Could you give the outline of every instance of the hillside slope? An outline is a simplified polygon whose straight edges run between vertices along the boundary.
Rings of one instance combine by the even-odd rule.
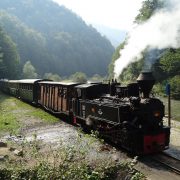
[[[114,49],[110,42],[106,38],[101,36],[92,26],[87,26],[83,20],[71,11],[49,0],[8,0],[4,1],[0,1],[0,10],[6,11],[2,13],[1,13],[1,26],[3,26],[12,38],[19,48],[22,65],[29,59],[41,75],[48,72],[52,72],[61,75],[69,75],[77,71],[81,71],[89,75],[97,74],[104,75],[107,73],[107,67],[111,59]],[[9,17],[8,23],[2,16],[6,12],[6,18]],[[23,36],[18,36],[16,31],[21,27],[20,34]],[[33,33],[34,40],[31,38]],[[17,19],[15,21],[11,19]]]

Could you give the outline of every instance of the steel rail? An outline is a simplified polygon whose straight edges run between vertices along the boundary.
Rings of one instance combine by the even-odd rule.
[[[179,175],[180,175],[180,159],[177,158],[170,155],[170,154],[163,152],[159,154],[157,154],[152,156],[152,159],[162,164],[172,171]]]

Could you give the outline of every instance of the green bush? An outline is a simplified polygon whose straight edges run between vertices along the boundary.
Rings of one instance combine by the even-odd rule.
[[[165,92],[166,84],[169,83],[171,88],[171,96],[173,99],[180,100],[180,75],[176,75],[178,76],[174,76],[174,77],[167,80],[165,80],[160,83],[156,84],[153,88],[153,92],[156,94],[158,94],[162,96],[166,96]]]
[[[169,82],[171,86],[171,94],[174,99],[180,99],[180,75],[176,75],[178,76],[175,76],[169,80]]]

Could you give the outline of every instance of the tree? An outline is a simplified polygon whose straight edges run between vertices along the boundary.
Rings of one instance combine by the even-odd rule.
[[[71,75],[69,79],[70,79],[75,82],[78,82],[83,83],[87,82],[87,77],[85,73],[80,72],[76,72],[76,73]]]
[[[172,94],[171,92],[172,97],[176,99],[180,99],[180,75],[176,75],[178,76],[175,76],[169,80],[169,82],[171,86],[171,90]]]
[[[90,79],[90,81],[95,81],[95,82],[99,81],[103,81],[104,78],[98,74],[94,74]]]
[[[30,61],[27,61],[24,66],[23,69],[23,77],[26,78],[30,79],[30,78],[34,79],[32,78],[37,78],[38,76],[38,74],[37,74],[35,69],[33,65],[32,65]]]
[[[136,24],[137,22],[138,24],[143,22],[150,18],[156,11],[156,10],[161,8],[165,5],[164,4],[163,0],[145,0],[144,2],[143,0],[142,7],[139,11],[139,14],[136,16],[135,20]]]
[[[44,79],[49,79],[55,81],[60,81],[61,79],[61,78],[58,74],[46,73],[44,75]]]
[[[20,58],[16,48],[16,46],[15,44],[9,36],[0,28],[0,46],[1,44],[0,51],[0,78],[8,78],[12,79],[13,78],[17,78],[17,77],[19,73]]]
[[[167,73],[166,74],[170,77],[172,77],[176,75],[180,74],[180,49],[168,49],[170,50],[166,50],[166,51],[160,59],[160,65],[163,71]]]
[[[140,73],[142,69],[143,63],[143,59],[140,60],[135,62],[130,63],[125,69],[124,69],[119,77],[121,82],[126,83],[132,82],[136,81],[136,80]]]
[[[101,75],[106,75],[107,71],[107,67],[111,59],[114,49],[109,40],[102,36],[96,29],[91,26],[88,26],[82,19],[72,12],[62,6],[59,6],[52,1],[48,0],[6,0],[4,1],[0,0],[0,9],[4,9],[0,13],[0,21],[3,27],[17,45],[20,55],[22,64],[24,64],[28,58],[30,59],[38,74],[43,75],[47,72],[51,72],[54,74],[60,74],[63,76],[69,76],[74,73],[79,71],[84,72],[89,76],[97,73]]]

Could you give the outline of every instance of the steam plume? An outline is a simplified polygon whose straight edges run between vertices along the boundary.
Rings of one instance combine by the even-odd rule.
[[[167,0],[166,7],[167,8],[162,9],[153,15],[149,20],[144,23],[140,25],[138,25],[130,32],[129,37],[125,46],[123,50],[121,50],[120,54],[120,58],[116,60],[115,64],[114,73],[117,78],[122,71],[130,62],[135,61],[141,58],[142,58],[142,52],[145,50],[152,52],[154,51],[151,51],[155,49],[157,50],[161,50],[167,48],[179,48],[180,46],[180,1],[178,0]]]

